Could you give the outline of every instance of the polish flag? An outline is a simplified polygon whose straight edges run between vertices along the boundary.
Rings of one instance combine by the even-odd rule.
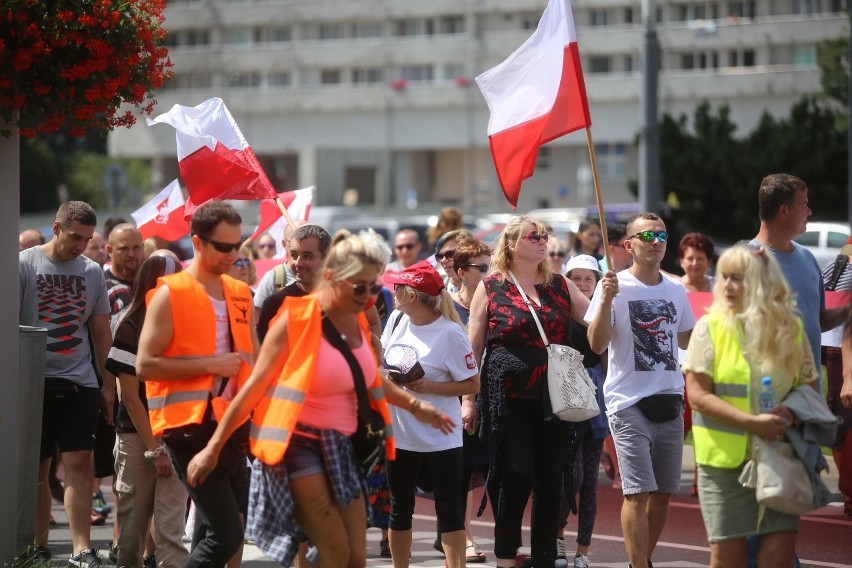
[[[500,183],[508,200],[515,209],[523,180],[533,175],[539,147],[552,140],[571,132],[592,125],[578,50],[570,0],[550,0],[535,32],[523,45],[500,64],[477,77],[476,81],[490,109],[488,132],[492,154]]]
[[[260,206],[260,217],[258,225],[250,240],[256,239],[266,231],[275,239],[277,250],[276,256],[283,255],[282,242],[286,221],[276,203],[272,200],[262,200]],[[310,186],[305,188],[294,191],[279,193],[278,196],[291,218],[295,221],[303,220],[308,221],[315,187]]]
[[[277,196],[273,186],[260,165],[258,160],[221,98],[212,98],[193,108],[175,104],[168,112],[153,119],[147,118],[147,125],[168,124],[175,128],[180,173],[189,193],[185,216],[190,218],[195,208],[212,199],[270,199]]]
[[[131,214],[144,240],[153,236],[158,236],[168,241],[174,241],[178,240],[190,232],[190,223],[184,217],[184,210],[185,200],[177,178],[151,200],[136,211]]]

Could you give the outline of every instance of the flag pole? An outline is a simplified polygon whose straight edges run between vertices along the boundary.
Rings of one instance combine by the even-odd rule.
[[[598,169],[595,149],[590,128],[588,125],[585,129],[593,177],[593,181],[599,214],[605,257],[608,269],[612,270],[613,265],[611,259],[606,223],[606,219],[601,191],[600,189]]]
[[[275,197],[274,200],[291,230],[294,231],[297,227],[294,221],[284,205],[278,197]]]

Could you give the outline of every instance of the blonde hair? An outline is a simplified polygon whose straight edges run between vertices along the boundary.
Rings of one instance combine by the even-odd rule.
[[[353,277],[367,267],[373,267],[379,272],[383,266],[381,253],[375,245],[369,244],[359,236],[350,234],[346,231],[336,233],[331,246],[325,259],[324,271],[332,271],[332,280],[343,280]],[[317,292],[331,285],[330,280],[325,278],[320,278],[316,288]]]
[[[802,342],[802,329],[793,296],[776,259],[764,247],[756,248],[739,245],[730,248],[721,255],[717,264],[717,276],[713,291],[714,299],[708,313],[721,315],[724,322],[733,329],[742,326],[742,348],[761,373],[770,375],[776,372],[786,373],[794,377],[797,373],[803,357],[801,349],[789,348]],[[725,299],[725,286],[723,274],[740,273],[743,278],[743,310],[737,313],[729,308]]]
[[[505,276],[512,267],[513,261],[511,247],[522,237],[521,232],[525,224],[531,224],[539,234],[548,233],[545,224],[536,218],[525,215],[521,215],[512,218],[506,225],[500,236],[492,258],[492,270],[500,273]],[[537,272],[545,286],[549,285],[553,277],[553,272],[550,266],[549,256],[539,263]]]
[[[415,289],[407,285],[404,285],[405,294],[408,295],[412,294],[416,296],[417,303],[421,303],[437,312],[442,316],[456,323],[464,329],[467,329],[460,317],[456,309],[451,295],[446,288],[443,288],[437,296],[430,295]]]
[[[254,262],[253,249],[250,243],[244,243],[240,248],[239,252],[245,256],[248,261],[248,285],[253,286],[257,281],[257,270]]]

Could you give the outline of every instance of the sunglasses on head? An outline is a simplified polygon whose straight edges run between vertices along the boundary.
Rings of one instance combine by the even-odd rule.
[[[247,259],[239,258],[241,259],[237,259],[234,263],[234,266],[241,269],[241,268],[245,268],[249,267],[250,263],[251,262]]]
[[[481,273],[486,273],[489,269],[489,264],[485,263],[479,264],[475,263],[471,263],[469,264],[465,264],[464,267],[467,268],[473,268],[477,270]]]
[[[656,239],[658,239],[660,243],[666,243],[668,238],[668,231],[657,231],[647,230],[645,231],[641,231],[632,235],[627,239],[639,238],[642,242],[651,243]]]
[[[354,283],[344,279],[339,281],[349,285],[352,289],[354,295],[359,296],[363,295],[369,292],[370,295],[376,295],[381,291],[382,287],[381,283],[375,282],[370,285],[362,283]]]
[[[229,253],[233,251],[238,251],[242,245],[242,241],[235,243],[227,243],[210,239],[204,238],[199,235],[200,239],[205,242],[209,244],[217,251],[223,253]]]
[[[454,255],[455,249],[451,249],[453,250],[448,250],[444,252],[438,253],[435,254],[435,258],[439,261],[443,261],[444,259],[451,260],[453,259]]]
[[[526,235],[521,236],[522,239],[528,239],[532,243],[537,243],[540,241],[548,242],[550,236],[546,233],[539,233],[534,231]]]
[[[404,244],[400,244],[395,247],[398,250],[412,250],[415,246],[414,244],[406,243]]]
[[[560,251],[558,252],[550,252],[549,255],[552,258],[563,258],[567,255],[566,254],[565,252]]]

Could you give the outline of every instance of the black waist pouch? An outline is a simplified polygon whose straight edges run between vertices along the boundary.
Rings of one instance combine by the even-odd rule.
[[[637,406],[644,415],[651,421],[656,423],[667,422],[675,419],[680,415],[683,407],[683,395],[670,393],[671,394],[658,394],[643,398],[637,402]]]

